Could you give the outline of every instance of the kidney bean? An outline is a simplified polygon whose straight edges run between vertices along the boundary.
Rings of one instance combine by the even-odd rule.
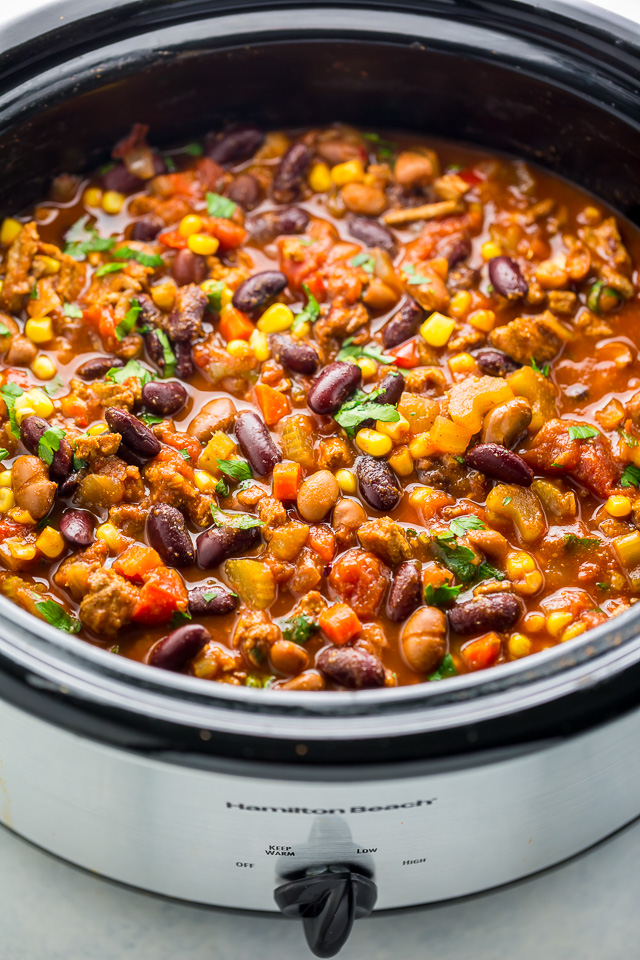
[[[175,300],[175,304],[166,322],[166,330],[171,342],[186,342],[193,343],[202,333],[201,323],[207,304],[207,297],[203,290],[196,284],[187,284],[178,290]]]
[[[121,434],[123,444],[127,447],[136,455],[144,459],[155,457],[160,451],[162,445],[149,428],[128,411],[115,407],[108,407],[105,412],[105,418],[110,428],[114,432]]]
[[[289,207],[288,209],[277,211],[270,211],[249,221],[245,224],[253,241],[259,245],[263,245],[271,242],[280,235],[295,235],[303,233],[309,224],[310,216],[306,211],[298,207]]]
[[[297,508],[302,517],[309,522],[320,522],[338,501],[340,490],[338,482],[330,470],[320,470],[303,480],[297,493]]]
[[[117,163],[102,175],[102,185],[105,190],[123,193],[129,193],[141,191],[145,188],[145,181],[129,172],[123,163]]]
[[[356,474],[358,478],[361,497],[373,508],[383,512],[388,512],[395,508],[401,499],[401,489],[393,472],[386,461],[376,459],[367,455],[359,457],[356,461]]]
[[[496,443],[484,443],[476,446],[465,454],[465,463],[488,476],[506,483],[516,484],[527,487],[532,485],[534,473],[530,466],[517,454]]]
[[[238,606],[238,598],[219,584],[194,587],[189,592],[189,611],[192,616],[209,615],[224,615],[233,611]]]
[[[145,345],[151,361],[163,372],[165,367],[164,352],[163,347],[159,339],[155,330],[151,330],[143,335]]]
[[[124,360],[116,357],[95,357],[86,361],[77,368],[76,373],[82,380],[91,381],[104,378],[109,369],[114,368],[121,368],[125,365]]]
[[[207,152],[209,157],[219,164],[227,164],[246,160],[255,154],[264,141],[264,135],[256,126],[249,124],[239,124],[233,128],[228,129],[217,138],[207,138]]]
[[[401,636],[401,646],[403,655],[410,668],[416,672],[429,674],[435,671],[441,663],[446,653],[446,638],[447,622],[444,613],[436,607],[422,607],[413,614],[404,626]]]
[[[194,364],[191,350],[191,346],[188,342],[182,341],[173,344],[173,348],[176,359],[176,364],[175,373],[180,379],[187,380],[193,375],[194,369]]]
[[[154,240],[158,234],[163,229],[164,224],[161,218],[153,214],[146,214],[135,220],[132,226],[130,235],[133,240],[148,242]]]
[[[347,222],[349,234],[369,247],[378,247],[385,250],[393,257],[397,251],[397,245],[394,237],[388,228],[383,225],[376,220],[362,217],[349,217]]]
[[[32,414],[24,419],[20,427],[20,433],[21,439],[27,449],[35,455],[39,456],[39,444],[42,437],[51,426],[47,420]],[[52,462],[49,466],[50,477],[55,480],[61,480],[67,477],[71,470],[73,459],[73,449],[67,438],[61,438],[58,449],[54,452]]]
[[[188,425],[187,434],[194,436],[203,443],[208,442],[216,430],[225,431],[232,425],[237,414],[236,406],[230,398],[218,398],[207,403]]]
[[[375,688],[383,686],[385,681],[385,671],[379,659],[366,651],[356,647],[332,647],[322,649],[316,660],[316,667],[330,680],[349,689],[356,689]]]
[[[459,634],[473,634],[488,631],[504,631],[513,626],[519,618],[522,612],[521,602],[514,596],[508,593],[497,593],[478,597],[463,603],[458,603],[447,611],[448,620],[452,630]]]
[[[171,268],[173,276],[177,284],[181,286],[192,283],[199,284],[204,280],[207,274],[207,267],[205,257],[195,254],[190,249],[181,249],[175,256]]]
[[[310,162],[312,154],[310,149],[306,144],[299,142],[292,145],[284,154],[275,173],[273,184],[273,195],[275,200],[280,203],[291,202],[298,194],[305,174]]]
[[[244,173],[237,176],[229,187],[227,193],[229,198],[238,204],[245,210],[252,210],[260,201],[262,192],[260,185],[254,176],[248,173]]]
[[[317,414],[326,415],[337,412],[342,405],[357,389],[361,385],[362,375],[360,368],[355,363],[335,361],[326,366],[313,382],[307,396],[307,403],[311,410]]]
[[[384,347],[390,349],[402,343],[416,334],[424,313],[414,299],[409,299],[400,310],[384,327],[382,331]]]
[[[395,372],[386,375],[376,386],[377,389],[381,389],[383,391],[375,398],[374,402],[378,404],[387,404],[396,405],[400,400],[406,384],[405,377],[399,372]]]
[[[175,630],[159,641],[152,649],[147,662],[152,666],[173,671],[180,671],[211,639],[211,635],[206,628],[198,624],[187,624]]]
[[[235,436],[244,455],[257,475],[262,477],[268,475],[276,464],[282,461],[282,455],[275,445],[264,423],[258,415],[251,411],[243,411],[237,416],[235,424]]]
[[[450,269],[471,255],[472,248],[470,240],[467,236],[461,236],[447,238],[445,242],[439,245],[437,251],[438,255],[446,258]]]
[[[73,496],[76,492],[79,482],[79,473],[71,473],[66,479],[58,483],[56,495],[61,498],[67,498]]]
[[[72,508],[68,508],[63,513],[60,520],[59,529],[66,542],[72,546],[85,548],[91,545],[94,541],[94,517],[89,511]]]
[[[153,505],[149,511],[147,519],[147,536],[150,544],[158,553],[166,564],[173,567],[183,567],[190,566],[195,560],[195,551],[186,524],[184,517],[178,509],[165,503]]]
[[[509,300],[516,300],[526,296],[528,292],[528,285],[522,274],[516,261],[507,256],[500,256],[489,259],[488,265],[489,278],[496,292]]]
[[[309,375],[315,373],[321,360],[316,350],[311,344],[295,340],[291,337],[279,335],[271,335],[270,340],[274,356],[292,372]]]
[[[287,285],[287,278],[282,272],[274,270],[267,270],[249,277],[234,292],[232,300],[234,306],[243,313],[250,313],[265,305],[275,298]]]
[[[414,559],[402,563],[396,570],[390,590],[387,602],[387,617],[394,622],[401,622],[408,618],[423,602],[423,588],[419,565]]]
[[[142,389],[141,398],[146,407],[154,413],[163,416],[171,416],[178,412],[185,404],[188,398],[187,390],[181,383],[173,381],[149,381]]]
[[[481,372],[486,375],[498,377],[504,377],[520,368],[521,365],[507,355],[496,349],[489,348],[478,351],[473,355]]]
[[[256,526],[245,529],[228,526],[210,528],[196,538],[196,547],[198,564],[205,569],[214,568],[224,560],[234,555],[247,552],[260,541],[260,527]]]

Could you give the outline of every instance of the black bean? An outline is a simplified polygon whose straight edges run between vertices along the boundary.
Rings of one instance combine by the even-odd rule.
[[[147,519],[147,535],[149,543],[157,552],[166,564],[173,567],[187,567],[195,562],[195,550],[182,513],[177,508],[164,503],[153,505],[149,511]]]
[[[357,390],[361,383],[362,375],[360,368],[354,363],[339,361],[335,361],[325,367],[313,382],[307,396],[307,404],[313,412],[322,415],[327,415],[337,412],[344,402]]]
[[[179,342],[172,345],[176,359],[176,366],[175,373],[180,379],[187,380],[193,375],[194,369],[194,365],[192,356],[191,345],[186,342]]]
[[[261,187],[255,177],[247,173],[242,173],[235,178],[233,182],[229,187],[227,193],[229,198],[238,204],[245,210],[251,210],[260,203],[261,195]]]
[[[501,351],[491,348],[487,348],[479,351],[473,355],[481,372],[486,375],[498,377],[503,377],[519,369],[521,365]]]
[[[381,661],[373,655],[361,649],[354,647],[334,647],[323,648],[316,660],[316,666],[327,678],[341,686],[351,689],[377,688],[383,686],[385,681],[385,672]]]
[[[378,404],[387,404],[396,405],[400,400],[406,384],[405,378],[401,372],[396,372],[385,375],[375,388],[383,391],[375,398],[374,402]]]
[[[68,508],[63,513],[61,517],[59,526],[60,532],[67,543],[72,546],[85,548],[91,545],[94,541],[94,517],[89,511],[73,508]]]
[[[210,528],[198,536],[196,541],[197,559],[200,566],[205,569],[214,568],[224,560],[234,555],[245,553],[256,545],[260,539],[260,527],[256,526],[245,529],[228,526]]]
[[[275,445],[266,426],[259,416],[251,411],[242,411],[237,417],[235,423],[235,436],[244,455],[249,462],[254,472],[259,476],[265,476],[272,472],[274,466],[282,460],[282,455]]]
[[[279,335],[271,335],[270,342],[273,352],[277,359],[287,367],[290,372],[309,375],[315,373],[320,363],[320,359],[316,350],[311,344],[295,340],[291,337]]]
[[[238,598],[219,584],[194,587],[189,592],[189,611],[192,616],[209,615],[224,615],[233,611],[238,606]]]
[[[447,611],[450,626],[453,631],[459,634],[473,634],[488,631],[504,631],[513,626],[519,618],[522,612],[521,602],[514,596],[508,593],[496,593],[475,598],[469,601],[457,604]]]
[[[401,489],[393,472],[386,461],[376,459],[367,455],[359,457],[356,461],[356,473],[359,483],[361,496],[371,507],[382,512],[388,512],[395,508],[401,499]]]
[[[20,427],[20,437],[26,448],[34,455],[40,456],[39,446],[41,439],[51,425],[44,419],[35,415],[30,415],[23,420]],[[73,460],[73,448],[67,439],[61,437],[58,448],[53,453],[53,458],[49,466],[50,477],[57,481],[65,479],[71,471]]]
[[[384,345],[386,349],[390,349],[402,343],[416,334],[423,316],[422,308],[412,299],[408,299],[400,310],[385,326],[382,331]]]
[[[397,245],[394,237],[388,228],[376,220],[363,217],[350,217],[348,220],[348,230],[351,235],[369,247],[378,247],[384,249],[393,257],[397,251]]]
[[[175,381],[150,381],[143,386],[141,398],[146,407],[153,413],[163,416],[171,416],[178,412],[185,404],[188,398],[187,390],[182,384]]]
[[[149,428],[128,411],[115,407],[108,407],[105,412],[105,418],[111,430],[121,435],[123,444],[136,455],[144,459],[155,457],[160,451],[162,445]]]
[[[254,275],[245,280],[234,292],[232,300],[234,307],[242,312],[250,313],[272,301],[287,286],[287,278],[281,271],[269,270]]]
[[[304,143],[298,142],[289,147],[281,159],[275,174],[273,184],[273,195],[275,200],[280,203],[289,203],[297,196],[312,155],[310,148]]]
[[[76,375],[86,381],[91,381],[104,378],[109,369],[114,368],[122,368],[125,364],[123,360],[114,356],[112,357],[95,357],[86,361],[77,368]]]
[[[534,473],[530,466],[517,454],[496,443],[486,443],[475,446],[464,455],[466,464],[490,477],[509,484],[516,484],[527,487],[532,485]]]
[[[489,259],[488,265],[489,278],[496,292],[509,300],[516,300],[526,296],[528,292],[528,285],[522,274],[516,261],[507,256],[500,256]]]
[[[307,228],[310,218],[309,214],[304,210],[298,207],[292,207],[279,211],[270,211],[245,223],[253,242],[262,245],[272,242],[275,238],[281,235],[295,235],[303,233]]]
[[[200,624],[186,624],[171,633],[159,641],[152,649],[147,662],[152,666],[173,671],[178,671],[184,668],[187,664],[211,639],[209,631]]]
[[[145,181],[129,172],[123,163],[117,163],[105,172],[102,178],[102,185],[105,190],[123,193],[128,193],[137,192],[145,189]]]
[[[61,498],[67,498],[73,496],[76,492],[79,482],[79,473],[72,473],[64,480],[58,483],[58,486],[56,495]]]
[[[414,559],[402,563],[396,570],[390,590],[387,602],[387,617],[394,622],[400,622],[408,618],[423,602],[423,588],[419,565]]]
[[[207,275],[207,266],[205,258],[203,256],[195,254],[189,249],[183,249],[178,251],[173,261],[171,269],[174,278],[177,284],[181,286],[191,283],[201,284]]]
[[[164,222],[157,216],[153,214],[146,214],[135,220],[132,226],[130,235],[133,240],[148,242],[154,240],[158,234],[164,227]]]
[[[246,160],[253,156],[262,144],[265,136],[256,126],[249,124],[240,124],[225,131],[216,138],[207,138],[207,153],[216,163],[225,164]]]

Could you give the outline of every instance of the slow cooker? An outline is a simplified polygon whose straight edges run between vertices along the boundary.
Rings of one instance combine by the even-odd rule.
[[[157,894],[205,905],[285,914],[301,921],[314,955],[333,957],[347,940],[354,920],[369,913],[465,896],[532,874],[585,849],[640,815],[640,608],[630,610],[572,642],[493,671],[409,687],[352,693],[280,693],[231,687],[148,668],[64,635],[0,597],[0,821],[18,834],[80,867]],[[449,137],[516,154],[553,170],[597,194],[633,221],[640,217],[640,27],[587,6],[506,0],[380,0],[310,3],[299,0],[135,0],[95,11],[86,3],[50,4],[45,15],[10,23],[0,59],[0,213],[35,200],[52,173],[94,167],[133,121],[150,123],[156,142],[170,144],[237,119],[252,119],[267,127],[339,120]]]

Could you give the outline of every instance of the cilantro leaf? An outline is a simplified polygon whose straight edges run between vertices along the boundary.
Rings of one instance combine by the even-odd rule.
[[[269,688],[276,677],[272,676],[262,677],[256,674],[247,674],[245,682],[245,686],[257,688]]]
[[[68,303],[63,304],[63,312],[65,316],[73,318],[83,318],[83,310],[74,304]]]
[[[432,282],[430,278],[420,275],[416,272],[416,268],[414,264],[407,264],[402,266],[402,270],[408,278],[407,283],[411,285],[429,284]]]
[[[168,172],[173,173],[177,171],[177,166],[175,162],[171,156],[165,154],[164,158],[165,165]]]
[[[504,497],[502,502],[504,506],[508,505],[512,500],[512,498],[511,496],[508,496]]]
[[[597,548],[603,541],[597,537],[579,537],[573,533],[569,533],[564,536],[564,542],[565,550],[570,552],[584,548],[589,549]]]
[[[126,313],[122,321],[116,326],[115,331],[117,339],[120,340],[131,333],[135,326],[139,315],[141,311],[141,307],[137,299],[132,298],[129,303],[129,309]]]
[[[360,266],[366,272],[371,275],[374,273],[375,265],[375,260],[373,256],[365,252],[361,252],[350,259],[349,263],[353,266],[356,267]]]
[[[498,569],[484,560],[479,564],[477,580],[496,579],[500,581],[505,580],[505,575]]]
[[[292,641],[301,645],[307,642],[312,634],[319,629],[319,624],[320,623],[304,614],[298,616],[282,620],[278,622],[285,640]]]
[[[9,456],[9,452],[6,448],[0,447],[0,460],[2,460]]]
[[[6,336],[10,336],[10,332],[11,333],[9,329],[5,324],[0,322],[0,336],[4,337]]]
[[[600,314],[600,298],[603,293],[614,296],[619,300],[623,299],[621,294],[614,288],[608,285],[602,280],[597,280],[591,287],[587,296],[587,306],[594,314]]]
[[[178,450],[178,451],[185,460],[187,460],[191,459],[191,455],[187,449],[183,448]]]
[[[400,415],[395,407],[390,404],[380,404],[374,401],[383,392],[382,388],[374,390],[368,394],[358,390],[351,399],[342,405],[334,415],[335,421],[346,430],[347,434],[353,436],[354,428],[362,422],[371,418],[384,422],[396,422],[400,420]]]
[[[9,383],[0,387],[0,392],[5,402],[9,417],[11,433],[16,439],[20,439],[20,430],[15,413],[15,400],[25,392],[16,383]]]
[[[619,431],[621,437],[626,445],[630,447],[634,447],[638,446],[638,440],[633,436],[624,430],[625,429],[620,428]]]
[[[182,152],[192,156],[202,156],[204,151],[202,146],[198,142],[193,142],[188,144],[183,147]]]
[[[123,264],[116,263],[111,263],[101,264],[95,271],[95,276],[100,277],[123,270],[124,268]]]
[[[220,218],[231,218],[237,207],[236,203],[230,199],[213,192],[206,192],[207,211],[210,216]]]
[[[480,518],[473,514],[455,518],[450,524],[450,530],[455,536],[461,537],[471,530],[482,530],[486,529],[486,525]]]
[[[571,440],[582,439],[590,439],[599,435],[599,431],[590,425],[584,424],[568,427],[568,435]]]
[[[252,479],[253,475],[248,461],[242,459],[232,460],[217,459],[216,462],[219,470],[226,476],[233,480],[238,481]]]
[[[437,534],[434,540],[435,552],[448,569],[452,571],[456,577],[464,583],[468,582],[476,578],[479,569],[473,562],[476,554],[469,548],[459,544],[451,545],[447,541],[453,539],[453,534]]]
[[[360,357],[369,357],[383,364],[391,364],[395,363],[395,359],[384,355],[380,347],[375,343],[363,345],[357,345],[353,344],[353,337],[349,337],[344,342],[336,358],[337,361],[343,361]]]
[[[156,254],[148,254],[142,251],[132,248],[129,246],[124,246],[115,251],[114,257],[119,260],[134,260],[147,267],[159,267],[164,265],[164,261],[162,257]]]
[[[541,369],[535,360],[532,356],[531,363],[531,367],[535,372],[540,374],[545,377],[549,377],[550,367],[549,363],[545,363]]]
[[[208,302],[208,309],[215,313],[219,313],[222,307],[221,297],[226,285],[223,281],[211,281],[213,280],[207,282],[205,291]]]
[[[147,413],[140,413],[142,414],[137,414],[138,418],[143,421],[146,425],[151,426],[164,422],[164,418],[159,416]]]
[[[172,629],[177,628],[192,620],[191,614],[187,611],[175,610],[171,618],[170,625]]]
[[[35,300],[39,299],[39,294],[38,289],[36,284],[34,283],[33,287],[31,289],[29,294],[29,298]]]
[[[165,378],[173,376],[177,362],[177,360],[168,337],[165,331],[157,328],[155,332],[158,339],[162,347],[163,353],[164,366],[163,377]]]
[[[456,600],[459,594],[464,588],[462,585],[452,586],[448,584],[444,584],[434,588],[433,584],[427,584],[425,591],[425,600],[428,605],[441,606],[445,606]]]
[[[108,370],[105,378],[119,384],[123,384],[128,379],[132,377],[138,378],[143,386],[151,380],[156,379],[156,375],[144,367],[138,360],[133,359],[128,361],[124,367],[120,368],[115,367]]]
[[[42,435],[38,444],[38,455],[49,467],[53,462],[55,454],[59,449],[61,441],[65,436],[65,431],[58,427],[50,426]]]
[[[211,504],[211,512],[215,526],[222,527],[232,527],[238,529],[249,529],[254,527],[263,526],[263,521],[255,517],[248,514],[239,513],[233,514],[224,512],[215,506]]]
[[[320,315],[320,306],[317,300],[310,290],[307,284],[303,283],[302,287],[307,299],[307,305],[295,316],[294,321],[291,329],[293,333],[300,329],[301,325],[307,322],[311,324],[315,323]]]
[[[110,237],[104,238],[100,236],[95,226],[87,227],[89,216],[85,215],[73,224],[66,233],[66,244],[64,253],[79,261],[85,260],[88,253],[110,251],[115,245],[115,239]]]
[[[439,668],[435,672],[428,676],[428,681],[437,681],[457,675],[457,671],[453,660],[450,654],[446,654]]]
[[[74,617],[69,616],[60,604],[51,599],[47,599],[35,603],[35,608],[47,622],[57,628],[69,633],[76,633],[80,631],[81,627],[80,621]]]
[[[622,475],[621,482],[622,487],[638,487],[640,483],[640,468],[635,465],[636,464],[628,463],[625,468]]]
[[[230,490],[229,486],[225,479],[221,478],[216,484],[214,489],[217,494],[223,497],[229,496]]]

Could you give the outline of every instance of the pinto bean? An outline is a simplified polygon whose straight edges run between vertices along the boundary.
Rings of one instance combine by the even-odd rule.
[[[105,418],[112,432],[119,433],[122,438],[122,442],[129,450],[142,459],[149,459],[156,456],[160,451],[162,445],[149,428],[128,411],[115,407],[108,407],[105,412]]]
[[[303,647],[299,644],[292,641],[288,641],[284,640],[277,640],[271,647],[269,653],[271,664],[276,671],[284,675],[297,675],[309,667],[309,656]]]
[[[76,375],[85,381],[92,381],[105,378],[104,377],[110,368],[122,368],[125,364],[123,359],[115,357],[100,357],[102,356],[89,359],[79,366],[76,371]]]
[[[166,564],[173,567],[187,567],[195,562],[195,550],[187,529],[184,517],[178,509],[165,503],[152,505],[149,511],[147,519],[147,536],[150,544],[158,553]]]
[[[387,205],[386,195],[380,187],[370,184],[352,182],[346,184],[342,189],[342,198],[347,209],[354,213],[369,217],[375,217],[381,214]]]
[[[447,622],[444,613],[436,607],[425,606],[417,610],[406,623],[401,634],[401,645],[404,658],[410,668],[416,672],[429,674],[435,671],[441,663],[446,653],[446,638]]]
[[[348,531],[355,531],[367,521],[367,515],[363,507],[356,500],[352,500],[348,498],[342,498],[336,505],[333,513],[332,522],[333,527],[336,531],[344,527]]]
[[[198,564],[205,569],[210,569],[215,567],[224,560],[235,554],[245,553],[257,544],[260,539],[260,526],[245,529],[228,526],[213,527],[199,535],[196,541],[196,548]]]
[[[33,415],[25,418],[21,423],[20,432],[21,439],[25,446],[32,454],[39,456],[39,448],[40,440],[50,427],[49,422],[40,417]],[[73,448],[67,439],[63,438],[59,440],[59,447],[53,454],[53,459],[50,465],[50,474],[53,479],[63,479],[70,473],[73,460]]]
[[[172,342],[187,342],[191,343],[201,335],[201,323],[207,304],[207,297],[203,290],[196,284],[187,284],[178,290],[175,300],[175,304],[166,322],[167,332]]]
[[[519,266],[515,260],[507,256],[492,257],[488,262],[489,278],[495,290],[501,295],[509,300],[521,299],[527,295],[529,287],[520,270]]]
[[[416,334],[424,312],[414,299],[409,299],[400,310],[385,326],[382,331],[384,345],[386,349],[390,349],[402,343]]]
[[[311,217],[306,211],[298,207],[291,207],[280,211],[270,211],[252,220],[247,221],[246,226],[253,242],[262,245],[272,242],[277,237],[281,235],[297,235],[305,232]]]
[[[360,368],[355,363],[335,361],[326,366],[314,381],[307,395],[307,404],[314,413],[325,415],[335,413],[342,405],[356,390],[361,385],[362,375]]]
[[[422,581],[418,562],[414,560],[409,560],[400,564],[394,576],[387,602],[387,615],[393,622],[400,622],[408,618],[421,604],[423,600],[423,592]]]
[[[519,369],[521,365],[505,354],[500,351],[495,349],[488,348],[479,351],[474,354],[477,365],[482,373],[489,376],[503,377]]]
[[[164,224],[161,218],[153,214],[146,214],[137,219],[132,226],[130,235],[133,240],[148,242],[154,240],[158,234],[163,229]]]
[[[35,344],[24,335],[13,336],[5,358],[7,364],[11,366],[28,366],[34,361],[37,355],[37,348]]]
[[[384,512],[388,512],[394,509],[400,501],[402,492],[394,473],[385,460],[376,459],[370,456],[366,455],[356,458],[356,474],[358,478],[361,497],[374,509]]]
[[[274,270],[267,270],[249,277],[234,292],[232,300],[234,306],[243,313],[251,313],[272,301],[287,286],[287,278],[282,272]]]
[[[282,461],[282,455],[275,445],[267,428],[259,416],[251,411],[243,411],[237,416],[235,424],[235,436],[244,455],[257,475],[262,477],[268,475],[276,464]]]
[[[471,634],[482,633],[486,631],[503,631],[508,629],[516,623],[522,612],[522,604],[516,597],[511,594],[503,592],[481,596],[463,603],[458,603],[447,611],[448,620],[452,630],[459,634]]]
[[[394,175],[396,182],[406,189],[411,189],[427,185],[432,182],[436,172],[433,159],[425,154],[407,150],[400,153],[397,157],[394,169]]]
[[[303,480],[297,493],[297,507],[300,514],[304,519],[310,522],[318,522],[324,518],[330,510],[334,507],[338,500],[340,490],[338,482],[333,474],[327,470],[320,470]]]
[[[238,597],[229,591],[220,584],[195,587],[189,591],[189,611],[193,616],[208,615],[225,615],[233,611],[238,605]]]
[[[327,678],[341,686],[351,689],[377,688],[384,685],[385,673],[381,661],[373,655],[357,647],[334,647],[323,648],[316,660],[316,666]]]
[[[205,257],[195,254],[190,249],[183,249],[178,251],[173,261],[171,269],[173,277],[178,285],[181,286],[192,283],[199,284],[204,280],[207,274],[207,267]]]
[[[184,406],[188,398],[187,390],[182,384],[174,381],[149,381],[142,389],[141,399],[147,408],[157,415],[166,416],[172,416]]]
[[[497,443],[509,448],[527,428],[531,422],[532,416],[532,409],[528,400],[523,397],[517,397],[494,408],[484,417],[481,438],[483,443]]]
[[[216,431],[225,431],[232,425],[237,414],[237,410],[232,400],[228,398],[218,398],[207,403],[191,421],[187,429],[188,434],[197,438],[200,442],[207,443]]]
[[[72,508],[68,508],[63,513],[60,520],[59,529],[61,534],[65,540],[70,546],[86,548],[94,542],[94,516],[89,511]]]
[[[19,456],[12,465],[11,481],[12,491],[18,506],[29,513],[34,520],[38,520],[45,516],[51,508],[57,488],[55,483],[50,481],[48,467],[36,456]]]
[[[315,373],[320,363],[320,359],[316,350],[311,344],[295,340],[290,337],[278,335],[271,335],[270,342],[273,352],[277,359],[287,367],[291,372],[309,375]]]
[[[288,203],[295,199],[298,194],[302,184],[304,176],[311,160],[312,154],[310,149],[306,144],[299,142],[290,146],[281,159],[275,174],[273,184],[273,197],[279,203]]]
[[[240,124],[225,131],[217,137],[207,139],[207,155],[217,163],[221,165],[240,162],[248,159],[254,155],[264,141],[264,134],[254,124]]]
[[[485,443],[475,446],[464,455],[466,464],[488,476],[506,483],[512,483],[527,487],[532,485],[534,474],[533,470],[520,456],[500,445],[495,443]]]
[[[321,674],[314,670],[309,670],[290,680],[285,683],[280,684],[276,689],[280,690],[309,691],[317,691],[325,689],[325,682]]]
[[[211,635],[206,628],[198,624],[187,624],[175,630],[159,641],[152,649],[148,658],[148,663],[153,666],[168,670],[177,671],[183,669],[192,658],[211,640]]]
[[[379,247],[385,250],[393,257],[397,251],[397,243],[392,233],[387,227],[375,220],[362,217],[353,216],[348,218],[348,230],[351,236],[359,240],[369,247]]]
[[[245,210],[251,210],[260,203],[261,195],[261,187],[255,177],[248,173],[244,173],[237,176],[229,187],[227,193],[229,198],[235,202]]]

